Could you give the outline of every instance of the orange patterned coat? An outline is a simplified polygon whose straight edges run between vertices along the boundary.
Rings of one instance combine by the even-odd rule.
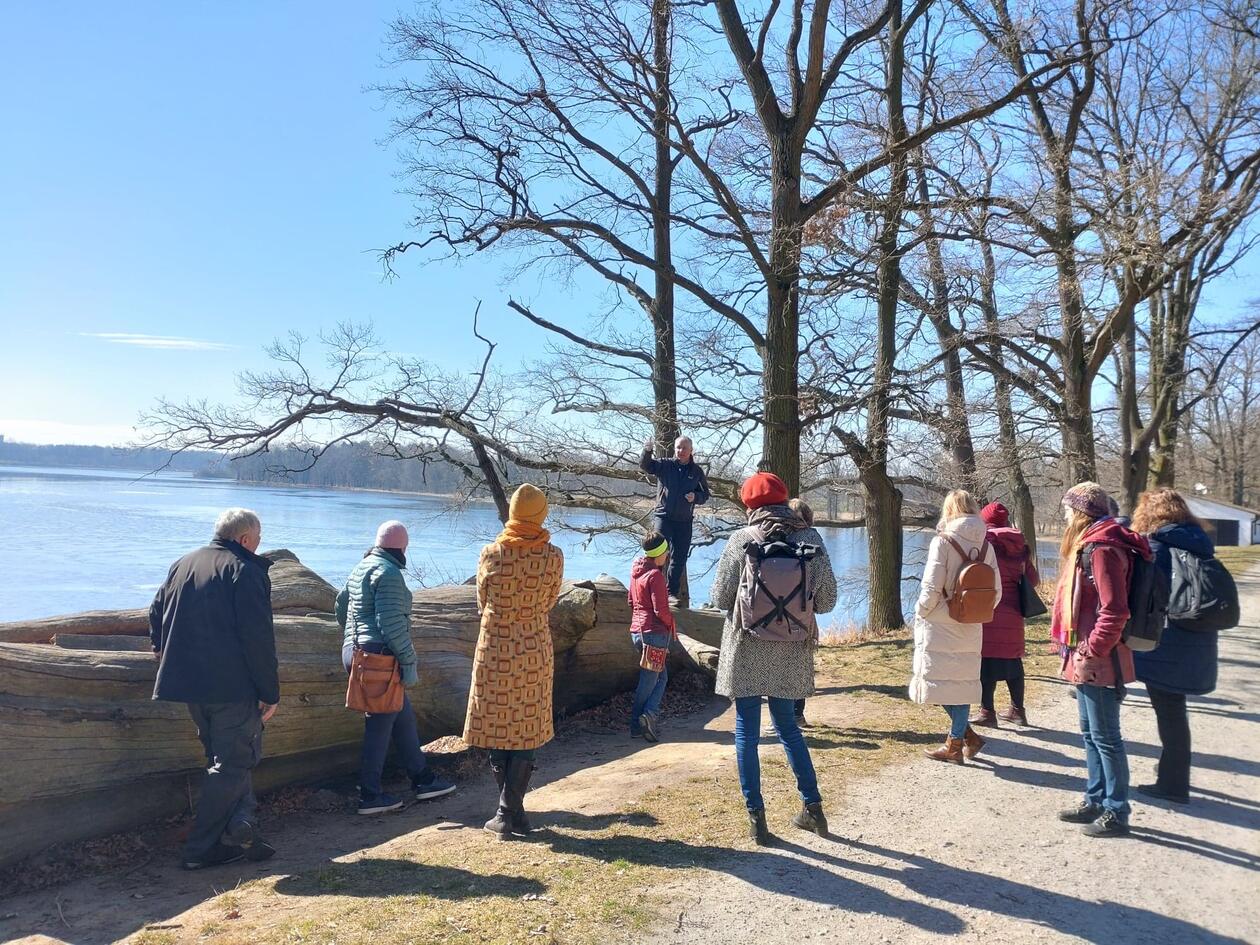
[[[563,552],[552,544],[533,547],[495,542],[482,549],[476,581],[481,624],[474,662],[471,687],[463,738],[470,745],[487,749],[524,750],[541,747],[553,738],[553,688],[554,652],[548,617],[559,596],[563,577]]]

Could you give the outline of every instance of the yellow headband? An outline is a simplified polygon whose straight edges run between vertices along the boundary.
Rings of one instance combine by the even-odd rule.
[[[663,539],[660,544],[653,548],[645,551],[645,555],[650,558],[655,558],[664,555],[669,549],[669,545],[667,540]]]

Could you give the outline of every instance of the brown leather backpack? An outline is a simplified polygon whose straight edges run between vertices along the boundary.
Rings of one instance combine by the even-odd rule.
[[[992,620],[998,600],[998,593],[995,589],[996,574],[994,568],[986,562],[988,544],[987,537],[981,544],[978,550],[967,552],[953,537],[941,535],[962,557],[963,563],[955,579],[952,593],[946,592],[945,597],[949,614],[956,622],[968,624],[983,624]]]

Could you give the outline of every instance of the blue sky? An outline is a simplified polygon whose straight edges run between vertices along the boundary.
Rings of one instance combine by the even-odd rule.
[[[457,367],[481,351],[468,332],[476,296],[484,299],[483,324],[525,356],[541,350],[542,340],[509,312],[494,260],[432,264],[406,259],[395,282],[383,282],[374,249],[406,236],[411,204],[397,190],[395,155],[379,144],[389,121],[376,95],[363,89],[380,79],[385,25],[406,4],[388,0],[369,3],[232,3],[8,4],[0,40],[0,128],[0,313],[4,338],[0,390],[0,435],[36,442],[113,442],[129,440],[136,416],[160,395],[222,397],[230,392],[234,371],[263,364],[262,345],[293,327],[309,335],[345,319],[373,320],[387,345]]]
[[[397,282],[383,282],[374,249],[406,236],[411,204],[396,192],[396,157],[380,144],[389,118],[368,86],[380,80],[385,26],[406,1],[69,4],[8,4],[0,42],[0,293],[0,434],[30,442],[128,442],[137,416],[160,396],[228,398],[236,371],[265,364],[262,345],[293,328],[310,335],[348,319],[373,321],[388,348],[425,356],[455,370],[478,359],[481,349],[468,330],[476,298],[483,299],[483,326],[501,345],[504,367],[541,353],[545,339],[506,309],[505,259],[428,263],[404,258]],[[1210,287],[1203,300],[1206,318],[1230,317],[1257,290],[1260,263],[1254,255],[1235,275]],[[518,298],[547,300],[546,313],[578,324],[584,306],[534,283],[509,287]]]

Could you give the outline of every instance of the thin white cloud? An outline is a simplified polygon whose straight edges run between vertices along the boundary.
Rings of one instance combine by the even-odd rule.
[[[234,347],[233,345],[197,339],[132,333],[106,332],[81,332],[81,336],[101,339],[109,343],[164,350],[213,351],[228,350]]]

